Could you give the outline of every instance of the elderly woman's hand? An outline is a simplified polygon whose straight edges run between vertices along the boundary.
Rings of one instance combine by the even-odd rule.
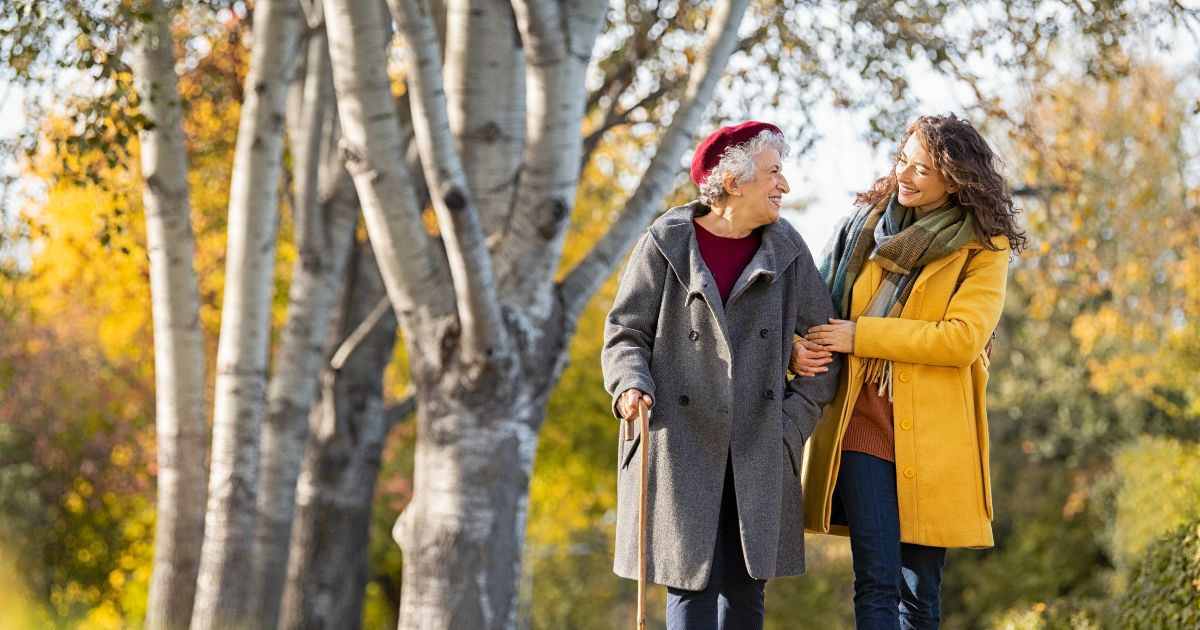
[[[648,407],[653,406],[653,401],[651,397],[640,390],[632,388],[623,392],[618,399],[617,404],[617,410],[624,419],[631,419],[637,416],[637,407],[639,399],[644,400]]]
[[[808,331],[806,338],[818,344],[828,351],[850,354],[854,348],[855,323],[852,321],[830,318],[830,323],[811,327]]]
[[[821,346],[803,337],[793,343],[789,368],[796,376],[813,377],[828,370],[827,364],[832,362],[832,353]]]

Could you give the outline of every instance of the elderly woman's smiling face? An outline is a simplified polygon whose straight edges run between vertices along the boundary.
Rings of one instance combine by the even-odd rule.
[[[782,196],[791,190],[782,172],[782,161],[779,152],[773,148],[766,147],[754,159],[756,174],[749,182],[739,184],[733,181],[726,182],[731,196],[731,204],[742,219],[757,227],[777,221],[780,217]]]

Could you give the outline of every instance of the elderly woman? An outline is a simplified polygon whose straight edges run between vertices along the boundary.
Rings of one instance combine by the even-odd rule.
[[[649,467],[647,580],[668,586],[668,628],[762,628],[764,616],[764,590],[766,579],[805,572],[800,477],[803,446],[836,388],[836,369],[810,379],[787,381],[785,374],[793,336],[835,315],[829,294],[800,235],[779,217],[782,196],[790,190],[781,170],[789,148],[776,126],[752,121],[719,129],[702,142],[692,160],[691,177],[700,188],[700,200],[666,211],[636,244],[607,321],[601,366],[617,417],[633,418],[639,399],[654,405],[649,435],[620,442],[615,573],[637,579],[638,467],[629,465],[639,448],[647,448]]]
[[[857,628],[938,628],[940,621],[940,586],[947,547],[989,547],[993,544],[985,391],[989,363],[985,350],[1003,309],[1010,249],[1019,253],[1026,241],[990,145],[967,121],[948,115],[920,117],[905,130],[892,171],[856,197],[857,209],[839,225],[822,257],[821,270],[840,315],[808,330],[807,339],[827,351],[848,355],[835,399],[813,437],[805,477],[805,526],[809,531],[850,535],[855,577],[855,608]],[[823,359],[811,359],[799,341],[791,365],[798,374],[818,373]]]

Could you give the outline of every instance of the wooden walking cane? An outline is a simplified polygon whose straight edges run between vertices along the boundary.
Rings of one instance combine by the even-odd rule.
[[[646,557],[648,482],[648,448],[649,426],[649,409],[644,400],[639,399],[638,406],[639,428],[641,437],[640,452],[639,496],[638,519],[638,577],[637,614],[637,630],[645,630]],[[630,441],[634,437],[632,419],[628,419],[625,429],[625,439]]]

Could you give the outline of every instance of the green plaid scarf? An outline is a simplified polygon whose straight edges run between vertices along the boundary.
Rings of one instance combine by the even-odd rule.
[[[853,285],[867,260],[874,260],[884,271],[882,281],[861,315],[879,317],[898,317],[911,293],[915,281],[925,264],[942,258],[979,239],[976,224],[972,215],[955,205],[944,206],[917,220],[915,210],[901,206],[893,195],[887,202],[861,208],[839,222],[821,257],[819,268],[842,319],[849,317]],[[865,382],[875,382],[881,393],[891,398],[891,361],[868,357]]]

